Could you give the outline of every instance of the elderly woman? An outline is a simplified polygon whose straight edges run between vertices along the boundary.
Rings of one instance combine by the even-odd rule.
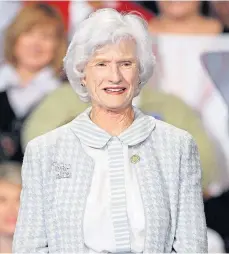
[[[111,9],[103,9],[94,13],[79,26],[69,47],[64,63],[69,80],[75,90],[83,101],[91,101],[92,106],[82,113],[71,122],[29,142],[26,149],[22,173],[23,184],[21,203],[14,241],[13,253],[113,253],[192,252],[207,252],[206,229],[201,187],[201,172],[197,148],[190,134],[144,114],[137,108],[132,106],[132,101],[151,76],[154,64],[151,38],[143,20],[132,14],[123,15]]]
[[[19,201],[21,189],[21,164],[14,162],[7,163],[1,163],[0,166],[0,253],[11,253],[12,249],[13,234],[14,234],[17,218],[19,205]]]

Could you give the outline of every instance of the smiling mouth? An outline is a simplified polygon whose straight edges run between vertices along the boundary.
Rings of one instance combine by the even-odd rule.
[[[104,88],[103,90],[108,93],[122,93],[127,89],[123,87],[119,88]]]

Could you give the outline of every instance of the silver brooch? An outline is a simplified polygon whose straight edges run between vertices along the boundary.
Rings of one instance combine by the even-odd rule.
[[[56,174],[56,178],[58,179],[65,178],[71,178],[70,166],[69,164],[59,163],[54,162],[53,165],[55,169]]]

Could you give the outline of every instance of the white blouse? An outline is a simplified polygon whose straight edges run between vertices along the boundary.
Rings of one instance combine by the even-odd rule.
[[[90,249],[90,253],[111,252],[115,252],[116,248],[113,224],[111,213],[111,199],[109,175],[108,151],[107,147],[100,149],[93,148],[82,144],[86,152],[94,159],[95,165],[92,183],[86,206],[84,220],[84,233],[85,245]],[[136,172],[131,171],[130,164],[130,157],[127,145],[122,144],[124,157],[124,170],[126,194],[126,208],[130,231],[130,240],[131,252],[143,252],[144,247],[145,225],[145,219],[142,201],[137,179]]]
[[[61,81],[56,77],[54,72],[51,67],[46,67],[41,70],[29,83],[26,87],[20,86],[21,82],[17,72],[13,66],[9,64],[4,64],[0,69],[0,92],[7,92],[8,99],[11,106],[15,114],[18,118],[26,116],[44,97],[53,91],[61,85]]]

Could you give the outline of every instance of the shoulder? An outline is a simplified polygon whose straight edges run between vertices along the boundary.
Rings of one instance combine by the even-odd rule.
[[[213,34],[217,34],[222,32],[223,31],[223,27],[222,25],[217,19],[213,18],[204,18],[202,24],[203,30],[207,32],[208,33]]]
[[[187,143],[192,142],[193,138],[191,134],[185,130],[175,127],[175,126],[160,120],[155,120],[156,122],[156,126],[154,131],[152,134],[154,139],[158,139],[162,142],[165,142],[173,144],[173,145],[178,144],[181,146],[185,145],[185,143]]]
[[[45,148],[43,149],[48,149],[51,147],[60,147],[65,145],[66,143],[66,146],[70,147],[71,146],[69,145],[74,143],[75,146],[75,142],[72,141],[74,140],[77,144],[78,140],[78,139],[73,130],[75,125],[75,122],[79,120],[80,122],[85,112],[86,111],[83,111],[72,120],[71,118],[71,121],[64,124],[59,127],[46,132],[47,133],[38,136],[34,138],[29,141],[26,147],[39,147],[40,149]],[[91,108],[87,108],[88,111]]]
[[[162,29],[161,24],[158,18],[157,17],[153,17],[155,18],[152,18],[149,22],[148,28],[150,33],[155,34],[160,33]]]

